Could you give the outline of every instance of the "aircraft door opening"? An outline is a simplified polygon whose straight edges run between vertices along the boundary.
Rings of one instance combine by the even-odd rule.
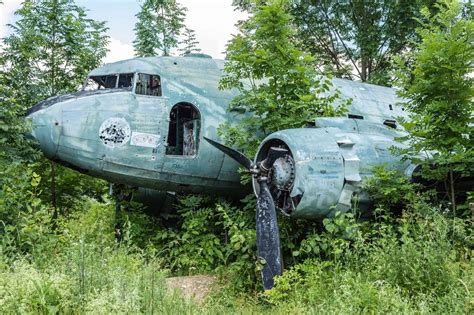
[[[184,156],[193,157],[197,155],[199,142],[200,122],[200,114],[196,107],[189,103],[183,103],[179,103],[173,106],[170,113],[170,119],[167,143],[166,154],[169,155]]]

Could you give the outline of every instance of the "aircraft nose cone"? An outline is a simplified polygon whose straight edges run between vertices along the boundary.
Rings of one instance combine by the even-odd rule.
[[[61,127],[60,124],[60,112],[57,108],[49,106],[45,107],[42,101],[27,111],[27,117],[31,120],[32,124],[31,134],[28,136],[35,138],[38,143],[41,150],[47,158],[53,159],[57,152]]]

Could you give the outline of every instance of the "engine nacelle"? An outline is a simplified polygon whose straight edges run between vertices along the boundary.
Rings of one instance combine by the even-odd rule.
[[[314,218],[318,219],[334,216],[337,211],[345,212],[354,207],[354,202],[358,202],[358,208],[362,210],[369,201],[368,195],[362,188],[363,178],[373,175],[373,166],[383,164],[390,168],[399,170],[411,177],[416,166],[398,156],[392,155],[390,147],[403,147],[404,145],[393,139],[404,134],[393,126],[356,119],[336,118],[317,118],[313,128],[281,130],[270,135],[260,145],[256,158],[256,163],[264,160],[270,147],[282,147],[288,149],[290,154],[277,160],[268,177],[268,183],[277,207],[284,213],[297,218]]]

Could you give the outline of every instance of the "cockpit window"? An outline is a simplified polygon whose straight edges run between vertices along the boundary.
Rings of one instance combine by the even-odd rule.
[[[118,88],[132,88],[134,75],[133,73],[130,73],[126,74],[120,74],[119,77],[118,84]]]
[[[116,87],[117,75],[107,75],[105,76],[97,76],[89,77],[93,80],[96,81],[99,85],[99,89],[102,88],[108,89]]]
[[[142,74],[141,72],[139,75],[138,73],[138,78],[136,86],[136,91],[135,89],[136,94],[146,95],[153,96],[162,96],[161,80],[160,76],[156,75]]]
[[[122,88],[126,88],[131,90],[133,85],[133,81],[134,73],[127,73],[123,74],[118,74],[98,76],[90,76],[84,85],[83,90],[92,90],[105,89]]]

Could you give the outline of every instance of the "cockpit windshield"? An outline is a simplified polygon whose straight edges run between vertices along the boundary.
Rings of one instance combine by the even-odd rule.
[[[91,91],[103,89],[126,89],[132,91],[134,84],[135,73],[124,73],[122,74],[116,74],[93,76],[88,77],[82,88],[85,91]],[[155,96],[162,96],[162,90],[161,79],[159,75],[155,75],[140,73],[136,74],[135,93],[140,95]]]
[[[83,90],[91,91],[91,90],[119,88],[132,90],[133,84],[134,73],[125,73],[123,74],[117,74],[98,76],[90,76],[87,80],[83,87]]]

